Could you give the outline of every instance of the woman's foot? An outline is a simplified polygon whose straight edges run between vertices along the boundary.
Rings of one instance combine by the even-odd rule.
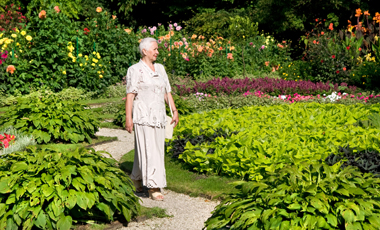
[[[163,201],[164,199],[164,197],[160,191],[160,189],[158,188],[152,188],[150,189],[149,190],[149,198],[153,199],[151,200]]]
[[[142,180],[133,180],[132,178],[132,182],[133,182],[136,189],[136,193],[142,193],[143,191],[143,189]]]

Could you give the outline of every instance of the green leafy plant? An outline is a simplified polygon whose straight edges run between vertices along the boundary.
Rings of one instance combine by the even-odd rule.
[[[215,209],[212,216],[205,223],[208,230],[219,229],[278,229],[282,230],[293,229],[376,229],[380,228],[379,196],[378,192],[380,188],[380,179],[374,177],[370,174],[363,174],[351,166],[340,171],[339,164],[332,166],[322,164],[311,164],[307,163],[299,166],[287,166],[272,173],[268,173],[261,182],[233,182],[240,191],[229,194]]]
[[[379,141],[376,135],[380,135],[380,130],[374,127],[364,128],[356,125],[358,120],[365,118],[373,112],[379,112],[380,105],[367,106],[362,104],[348,106],[337,104],[298,103],[289,105],[285,104],[269,106],[260,106],[244,107],[237,109],[220,109],[181,117],[181,121],[174,131],[174,141],[183,138],[204,135],[208,136],[213,133],[215,129],[222,129],[226,133],[237,131],[237,135],[230,135],[226,137],[217,137],[213,142],[201,142],[193,144],[189,141],[185,144],[183,153],[179,155],[185,165],[195,171],[229,176],[249,180],[261,181],[265,172],[273,172],[277,169],[289,164],[299,165],[304,162],[312,162],[326,158],[330,153],[336,153],[338,147],[348,145],[364,149],[371,148],[380,152]],[[168,154],[175,147],[172,143],[167,149]],[[214,149],[213,154],[208,151]]]
[[[35,139],[38,143],[42,143],[57,142],[56,141],[77,143],[86,140],[91,144],[91,139],[98,130],[99,122],[95,117],[90,110],[85,109],[86,106],[77,102],[67,101],[62,101],[58,98],[53,96],[45,96],[41,98],[33,98],[29,99],[19,98],[16,105],[11,106],[7,112],[0,119],[0,127],[12,126],[19,130],[21,133],[32,134]]]
[[[84,223],[90,220],[102,222],[109,222],[116,219],[129,221],[138,214],[140,209],[139,198],[134,195],[134,186],[124,172],[116,166],[117,162],[113,159],[104,157],[101,152],[97,152],[83,148],[68,152],[62,152],[46,149],[38,149],[33,147],[21,152],[16,152],[3,157],[0,162],[0,229],[19,229],[31,229],[35,228],[46,229],[56,229],[69,230],[73,223]]]

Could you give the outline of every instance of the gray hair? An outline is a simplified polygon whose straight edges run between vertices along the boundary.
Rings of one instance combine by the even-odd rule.
[[[157,40],[153,38],[149,37],[142,39],[139,45],[139,50],[142,57],[144,56],[143,51],[143,49],[148,50],[150,47],[152,42],[157,42]]]

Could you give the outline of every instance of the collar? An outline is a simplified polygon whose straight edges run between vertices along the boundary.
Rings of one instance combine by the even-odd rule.
[[[153,64],[155,69],[155,72],[152,71],[145,62],[140,59],[140,61],[147,70],[150,76],[153,77],[158,77],[159,75],[158,70],[157,72],[158,65],[157,67],[156,63]]]

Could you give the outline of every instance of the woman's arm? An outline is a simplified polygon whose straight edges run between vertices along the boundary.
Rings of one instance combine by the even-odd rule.
[[[125,126],[126,130],[130,133],[132,133],[133,129],[133,125],[132,112],[133,102],[135,95],[134,93],[128,93],[126,99],[125,107],[126,111],[126,121]]]
[[[179,121],[178,110],[176,108],[173,97],[172,97],[171,93],[167,93],[167,97],[165,98],[167,103],[170,102],[170,104],[173,114],[173,116],[171,124],[175,123],[174,127],[176,127]]]

